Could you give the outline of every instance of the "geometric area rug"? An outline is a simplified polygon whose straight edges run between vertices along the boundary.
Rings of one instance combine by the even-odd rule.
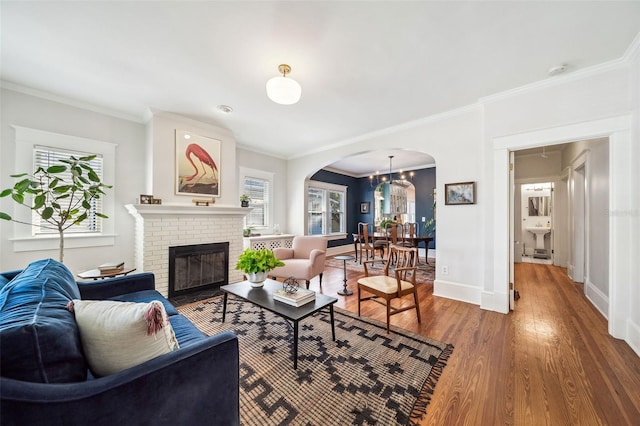
[[[289,322],[265,310],[229,294],[226,321],[222,323],[222,296],[177,308],[202,331],[209,336],[229,329],[238,336],[240,359],[240,416],[242,425],[398,425],[417,424],[426,413],[434,389],[454,346],[396,328],[387,335],[384,323],[361,317],[339,308],[334,308],[336,336],[335,343],[331,338],[329,311],[322,311],[301,321],[299,328],[298,369],[293,370],[292,345],[293,330]]]

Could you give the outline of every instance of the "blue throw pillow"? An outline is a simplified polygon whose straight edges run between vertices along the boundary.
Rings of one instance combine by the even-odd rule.
[[[2,352],[0,367],[2,376],[31,382],[60,383],[82,381],[86,380],[87,367],[74,315],[65,308],[70,300],[81,298],[73,274],[61,263],[51,259],[45,259],[32,263],[24,270],[0,290],[0,345]]]

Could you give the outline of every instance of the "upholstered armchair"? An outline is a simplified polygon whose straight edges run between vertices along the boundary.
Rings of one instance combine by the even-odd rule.
[[[304,279],[306,283],[306,287],[309,288],[310,280],[314,277],[319,275],[320,287],[322,284],[322,278],[326,256],[327,245],[327,241],[324,237],[308,236],[294,236],[292,243],[292,248],[275,248],[273,251],[276,257],[284,262],[286,266],[277,267],[269,272],[269,276],[276,278],[283,278],[294,277],[297,279]]]

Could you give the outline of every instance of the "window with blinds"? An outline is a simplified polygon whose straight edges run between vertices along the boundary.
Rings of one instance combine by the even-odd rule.
[[[103,157],[98,154],[67,150],[43,146],[34,146],[34,170],[41,166],[44,169],[54,165],[66,165],[59,160],[70,158],[70,156],[81,157],[92,155],[97,155],[94,159],[88,163],[101,180],[103,179]],[[102,199],[94,199],[89,202],[92,206],[88,214],[88,218],[79,224],[75,224],[65,230],[65,234],[72,233],[98,233],[102,231],[102,220],[95,212],[103,213]],[[37,213],[33,212],[32,215],[33,231],[34,235],[53,234],[57,234],[59,231],[50,224],[42,219]],[[80,193],[78,197],[62,200],[70,206],[82,200],[82,196]],[[71,183],[72,179],[71,171],[67,169],[67,172],[59,176],[66,182]]]
[[[262,227],[267,227],[269,223],[269,216],[270,184],[270,180],[255,177],[245,176],[243,186],[243,193],[248,195],[250,198],[249,207],[253,208],[251,212],[245,217],[245,226],[257,228]]]

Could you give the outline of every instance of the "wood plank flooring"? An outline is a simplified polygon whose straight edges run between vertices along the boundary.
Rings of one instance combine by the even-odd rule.
[[[582,286],[569,280],[564,269],[549,265],[522,263],[515,265],[516,284],[521,297],[517,302],[516,310],[507,315],[483,310],[477,306],[433,296],[432,284],[419,286],[422,323],[418,325],[414,310],[392,316],[392,324],[454,345],[455,349],[437,385],[422,425],[640,425],[640,359],[627,344],[608,335],[606,319],[584,298]],[[327,267],[324,273],[322,292],[338,298],[338,306],[357,313],[357,272],[347,271],[348,288],[355,292],[352,296],[338,296],[337,291],[343,287],[343,269]],[[372,302],[364,302],[361,314],[385,321],[384,307]],[[311,288],[318,290],[318,278],[312,280]]]

